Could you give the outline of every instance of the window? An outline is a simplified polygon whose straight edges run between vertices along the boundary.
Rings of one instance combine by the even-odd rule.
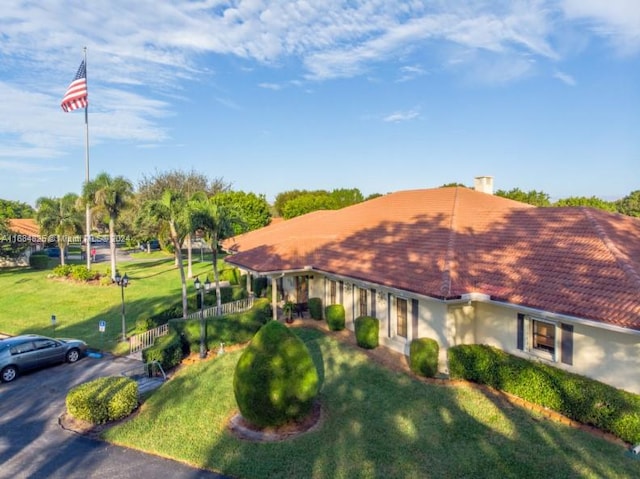
[[[363,316],[367,315],[367,291],[366,289],[358,288],[359,296],[358,295],[359,305],[358,303],[359,309],[359,316]]]
[[[533,350],[542,351],[547,353],[554,357],[555,357],[555,352],[556,328],[554,324],[542,321],[531,319],[532,331],[532,339],[531,346]]]
[[[397,331],[397,335],[406,338],[407,336],[407,300],[398,298],[396,300],[396,311]]]

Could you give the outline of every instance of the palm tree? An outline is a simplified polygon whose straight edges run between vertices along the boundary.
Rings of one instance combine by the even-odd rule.
[[[60,250],[60,261],[63,266],[65,263],[65,254],[69,241],[69,236],[80,234],[83,224],[83,218],[82,213],[77,209],[78,197],[75,193],[69,193],[61,198],[56,198],[42,197],[37,200],[36,205],[37,212],[36,217],[38,223],[41,229],[42,234],[47,235],[56,235],[57,239],[57,243]]]
[[[179,191],[168,189],[164,191],[160,200],[150,200],[145,203],[144,214],[155,221],[161,222],[168,226],[170,236],[175,252],[176,263],[180,272],[182,291],[182,296],[183,318],[187,319],[187,290],[185,273],[181,250],[182,244],[189,231],[189,224],[187,210],[187,202],[184,194]]]
[[[98,175],[94,180],[84,184],[83,193],[84,200],[93,208],[95,212],[101,213],[108,217],[109,231],[109,240],[111,263],[111,274],[113,280],[117,271],[116,258],[115,224],[122,211],[127,205],[133,194],[133,188],[131,182],[121,176],[112,178],[111,176],[103,172]]]
[[[221,205],[216,204],[213,200],[214,197],[208,198],[198,195],[194,195],[193,199],[189,203],[187,208],[190,213],[190,223],[193,230],[202,230],[206,239],[209,243],[212,250],[212,257],[215,287],[217,300],[217,311],[220,312],[221,308],[221,298],[219,276],[217,265],[217,254],[219,241],[234,235],[233,225],[242,221],[237,217],[228,209]]]

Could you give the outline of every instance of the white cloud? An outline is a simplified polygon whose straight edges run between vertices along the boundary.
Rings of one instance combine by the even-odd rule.
[[[576,85],[576,81],[575,80],[572,76],[564,72],[556,71],[553,76],[557,79],[570,86],[574,86]]]
[[[405,111],[397,111],[390,114],[384,117],[383,120],[385,122],[389,122],[396,123],[413,120],[419,117],[420,113],[418,109],[413,109]]]
[[[264,89],[268,89],[272,90],[277,91],[281,90],[283,88],[282,85],[274,83],[263,82],[258,84],[259,87]]]
[[[638,0],[563,0],[562,4],[564,12],[568,19],[580,19],[589,21],[593,31],[598,35],[608,38],[622,54],[637,54],[640,50],[640,5]]]

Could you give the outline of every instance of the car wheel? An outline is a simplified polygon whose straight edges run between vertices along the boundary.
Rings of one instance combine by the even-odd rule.
[[[9,366],[5,367],[0,374],[0,379],[4,382],[11,382],[17,377],[18,373],[16,366]]]
[[[79,350],[74,348],[74,349],[69,350],[66,355],[66,358],[67,362],[72,363],[76,362],[80,358],[80,354]]]

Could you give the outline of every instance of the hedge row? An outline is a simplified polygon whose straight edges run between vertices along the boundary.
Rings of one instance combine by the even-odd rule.
[[[96,424],[100,424],[124,418],[133,412],[138,404],[138,385],[133,379],[124,377],[103,377],[82,384],[71,389],[66,397],[67,412],[74,417]]]
[[[460,345],[448,349],[450,376],[488,385],[496,389],[505,391],[528,401],[551,409],[579,422],[592,425],[599,429],[609,432],[630,443],[640,443],[640,395],[633,394],[585,377],[564,371],[548,365],[523,359],[486,345]]]
[[[255,301],[252,309],[246,312],[211,318],[205,320],[205,336],[207,350],[217,349],[220,343],[227,345],[242,343],[249,341],[260,328],[264,324],[271,318],[270,312],[269,301],[265,299],[260,299]],[[169,334],[163,337],[158,338],[153,346],[143,351],[144,362],[159,361],[165,371],[179,364],[184,356],[192,352],[198,352],[200,347],[200,319],[172,319],[169,323]]]

